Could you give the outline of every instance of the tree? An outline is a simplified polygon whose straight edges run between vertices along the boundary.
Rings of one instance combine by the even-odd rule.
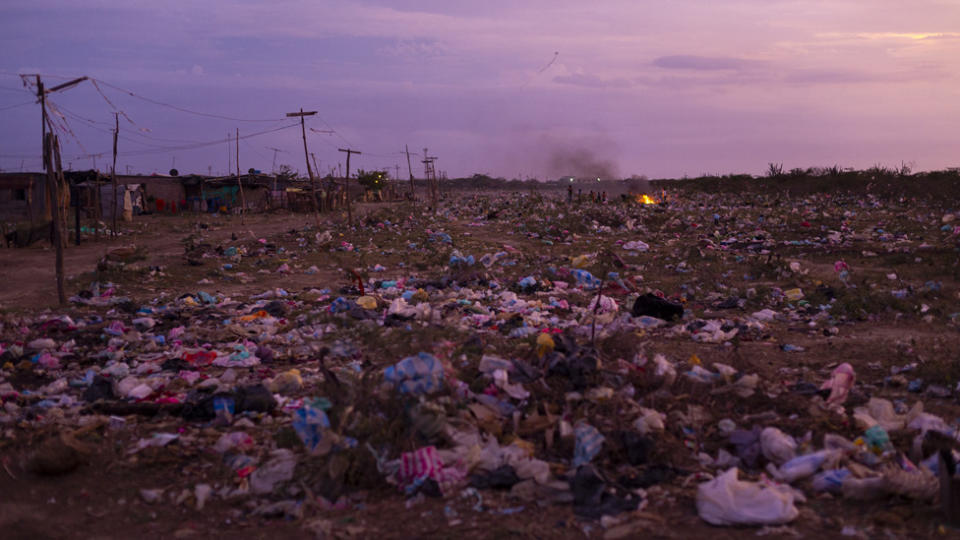
[[[386,171],[379,171],[377,170],[367,171],[360,169],[357,173],[357,179],[359,184],[369,191],[378,191],[383,188],[389,175]]]
[[[277,171],[276,176],[280,179],[286,180],[290,180],[294,179],[298,177],[298,171],[294,169],[290,166],[285,164],[282,164]]]

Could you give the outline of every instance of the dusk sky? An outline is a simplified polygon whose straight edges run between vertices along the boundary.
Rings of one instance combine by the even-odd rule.
[[[241,137],[294,124],[283,114],[301,109],[319,111],[309,122],[308,137],[323,173],[345,157],[336,148],[350,146],[364,153],[352,159],[352,169],[399,166],[406,177],[405,143],[413,150],[414,173],[421,175],[420,154],[425,146],[451,178],[478,172],[507,177],[557,177],[565,174],[646,175],[652,178],[719,173],[763,173],[770,161],[786,167],[899,165],[904,161],[920,171],[960,166],[960,3],[956,0],[839,0],[483,1],[206,1],[4,0],[0,10],[0,170],[40,170],[40,110],[17,74],[41,73],[48,87],[83,74],[98,79],[51,95],[67,163],[74,169],[97,167],[109,171],[113,110],[121,111],[118,172],[166,173],[174,163],[182,173],[226,172],[233,150],[223,141],[239,127]],[[270,171],[274,159],[306,173],[299,126],[241,140],[240,167]],[[193,115],[147,99],[206,114],[256,122]]]

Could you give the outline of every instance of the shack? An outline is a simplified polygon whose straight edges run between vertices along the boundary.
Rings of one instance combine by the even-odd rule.
[[[238,213],[244,200],[246,204],[246,211],[258,212],[267,210],[274,206],[272,193],[277,181],[275,176],[254,173],[241,175],[239,183],[237,176],[207,177],[196,175],[187,176],[180,178],[185,192],[185,202],[191,211]],[[243,188],[243,196],[240,192],[241,184]]]
[[[46,215],[49,220],[49,209],[45,200],[46,186],[46,174],[33,172],[17,172],[15,173],[0,173],[0,221],[9,222],[30,221],[41,219]]]

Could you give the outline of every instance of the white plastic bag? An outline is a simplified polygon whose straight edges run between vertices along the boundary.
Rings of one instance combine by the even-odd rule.
[[[646,435],[652,432],[656,432],[663,431],[665,427],[665,415],[655,410],[641,407],[640,410],[640,417],[635,420],[633,427],[642,435]]]
[[[732,468],[710,481],[699,485],[696,502],[698,514],[705,521],[714,525],[760,525],[789,523],[800,514],[794,503],[796,499],[803,502],[803,495],[787,486],[772,485],[768,486],[753,482],[739,481],[737,468]]]
[[[649,245],[642,241],[636,240],[631,241],[627,242],[623,245],[623,249],[630,251],[638,251],[645,252],[649,250]]]
[[[761,450],[765,458],[774,463],[780,465],[794,458],[797,446],[793,438],[775,427],[767,427],[761,432],[760,437]]]
[[[836,464],[842,456],[843,451],[834,449],[835,450],[822,450],[808,454],[796,457],[777,468],[772,464],[768,464],[767,470],[773,477],[782,482],[791,483],[799,479],[809,477],[826,465]]]

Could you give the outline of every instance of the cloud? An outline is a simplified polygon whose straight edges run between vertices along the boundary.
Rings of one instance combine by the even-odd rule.
[[[960,33],[952,32],[864,32],[860,33],[832,33],[820,34],[824,37],[829,38],[855,38],[869,40],[909,40],[913,41],[937,39],[956,39],[960,38]]]
[[[409,39],[402,39],[380,48],[375,52],[385,57],[418,60],[425,58],[443,56],[446,52],[446,47],[440,42],[431,40]]]
[[[663,56],[655,59],[652,63],[659,68],[672,69],[697,70],[703,71],[724,70],[743,70],[758,65],[759,61],[748,60],[732,57],[707,57],[691,55],[674,55],[670,56]]]
[[[917,68],[888,71],[866,71],[855,69],[824,69],[816,68],[792,70],[783,76],[782,81],[789,84],[853,84],[876,83],[907,83],[921,81],[927,82],[945,78],[950,75],[935,64]]]
[[[557,83],[591,88],[628,88],[635,85],[633,83],[623,78],[605,79],[596,76],[579,73],[563,75],[555,76],[552,80]]]

